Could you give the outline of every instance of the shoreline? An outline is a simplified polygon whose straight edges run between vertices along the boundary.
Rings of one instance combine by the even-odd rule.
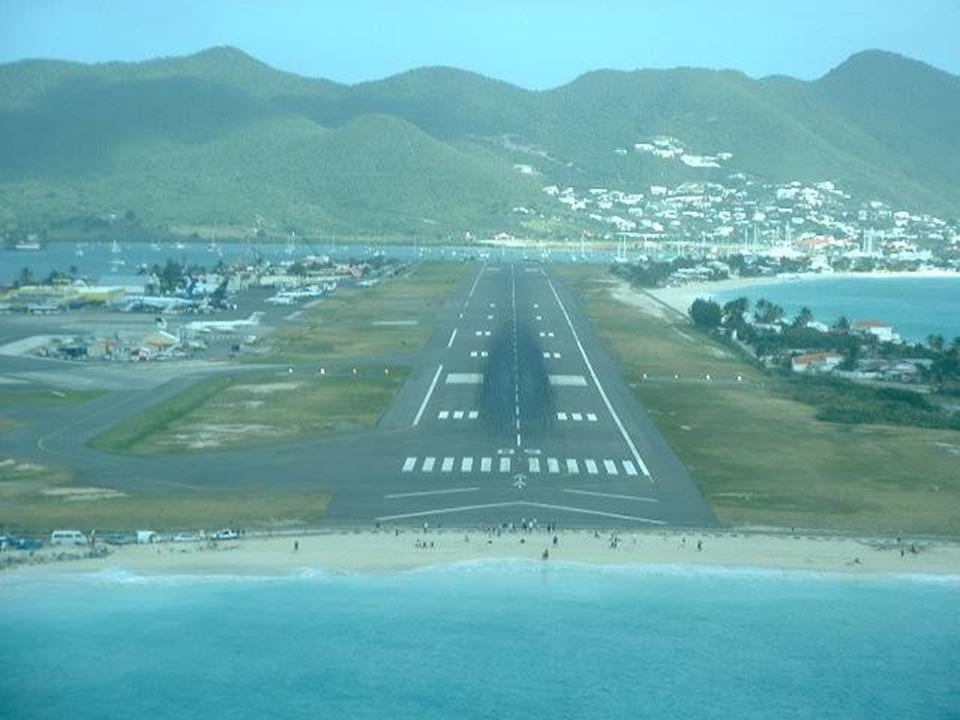
[[[801,532],[789,535],[751,531],[558,531],[555,546],[552,534],[539,530],[496,533],[450,529],[423,531],[409,530],[349,531],[248,538],[216,543],[164,543],[110,547],[108,554],[98,557],[81,557],[86,550],[58,548],[36,553],[30,562],[5,566],[0,575],[0,589],[5,579],[88,576],[115,570],[140,576],[208,576],[287,577],[317,571],[346,574],[376,574],[461,564],[509,562],[515,561],[600,568],[613,566],[670,569],[678,566],[703,571],[768,571],[830,573],[849,576],[876,575],[923,575],[960,578],[960,539],[921,540],[820,535]],[[613,533],[620,539],[615,546],[610,542]],[[550,558],[541,558],[546,548]]]
[[[686,316],[690,306],[696,298],[713,299],[718,294],[761,286],[775,286],[792,283],[811,283],[819,280],[868,279],[875,280],[916,279],[960,279],[960,272],[937,269],[915,271],[820,273],[800,273],[784,275],[753,277],[739,277],[710,282],[697,282],[679,286],[659,288],[646,288],[646,292],[678,313]]]

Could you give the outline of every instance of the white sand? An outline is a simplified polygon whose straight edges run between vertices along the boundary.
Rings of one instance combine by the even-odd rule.
[[[167,575],[172,574],[282,575],[317,569],[352,572],[383,572],[451,562],[518,558],[540,561],[544,548],[550,549],[549,562],[569,562],[602,565],[619,564],[703,566],[729,568],[757,568],[862,574],[890,573],[960,575],[960,541],[924,541],[860,538],[824,535],[763,534],[728,531],[623,531],[618,548],[611,547],[609,531],[560,531],[557,547],[547,532],[505,533],[498,537],[476,531],[443,530],[424,533],[417,531],[346,531],[227,541],[211,546],[195,543],[171,543],[114,547],[106,558],[55,560],[57,553],[76,555],[77,550],[47,549],[35,556],[36,564],[15,566],[6,571],[19,574],[94,572],[109,568],[122,569],[139,574]],[[416,541],[433,542],[434,548],[418,549]]]

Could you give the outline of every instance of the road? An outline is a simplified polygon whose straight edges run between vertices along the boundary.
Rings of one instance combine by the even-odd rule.
[[[636,401],[580,311],[575,297],[541,264],[516,262],[484,264],[439,313],[431,342],[423,352],[410,356],[411,372],[392,407],[374,430],[274,446],[173,457],[137,458],[107,455],[85,447],[86,440],[127,416],[189,385],[190,378],[173,379],[159,390],[119,392],[80,407],[60,409],[56,417],[5,435],[8,449],[39,452],[40,459],[72,465],[83,483],[161,494],[175,488],[220,490],[260,488],[333,491],[328,520],[345,524],[418,524],[470,525],[519,521],[523,518],[583,527],[706,526],[716,522],[691,478]]]

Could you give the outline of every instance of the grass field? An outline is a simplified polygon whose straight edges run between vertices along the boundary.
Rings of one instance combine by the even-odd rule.
[[[409,352],[421,349],[429,341],[436,312],[450,296],[476,270],[475,265],[445,262],[418,264],[411,274],[389,279],[371,288],[341,289],[333,296],[304,311],[299,326],[281,329],[270,335],[264,343],[271,348],[265,356],[259,355],[248,359],[255,362],[312,362],[325,359],[361,358],[366,356]]]
[[[84,499],[77,494],[58,495],[53,493],[59,488],[49,486],[38,490],[6,495],[0,511],[0,525],[8,532],[30,534],[45,534],[56,528],[77,528],[87,531],[95,529],[99,532],[143,529],[196,531],[200,529],[213,530],[223,527],[262,528],[278,528],[315,525],[321,521],[330,501],[330,496],[324,492],[255,494],[247,493],[198,494],[170,496],[152,496],[105,495]]]
[[[771,526],[895,532],[899,531],[960,534],[960,432],[864,424],[846,425],[817,420],[815,408],[789,398],[783,380],[760,371],[722,345],[682,323],[652,317],[611,298],[609,274],[597,268],[570,267],[560,272],[575,290],[600,337],[619,360],[625,376],[642,404],[696,481],[722,522],[731,525]]]
[[[106,451],[140,455],[153,455],[245,446],[292,440],[314,435],[373,426],[390,405],[405,376],[403,370],[395,370],[388,375],[376,374],[343,375],[293,374],[272,372],[242,372],[205,379],[184,391],[94,438],[90,446]]]

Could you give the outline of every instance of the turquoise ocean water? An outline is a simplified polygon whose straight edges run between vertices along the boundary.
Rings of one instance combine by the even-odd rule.
[[[941,334],[948,340],[960,335],[960,278],[835,278],[825,277],[778,284],[752,286],[740,291],[717,293],[715,298],[722,303],[744,295],[753,301],[762,298],[782,306],[791,317],[804,306],[809,307],[817,320],[831,324],[841,315],[846,315],[850,320],[869,319],[888,322],[908,341],[923,341],[929,334]]]
[[[141,578],[115,570],[86,577],[0,578],[0,657],[0,716],[12,718],[546,718],[960,718],[960,578],[850,578],[817,574],[631,567],[543,566],[520,561],[458,565],[383,575],[332,575],[313,573],[287,578]]]

